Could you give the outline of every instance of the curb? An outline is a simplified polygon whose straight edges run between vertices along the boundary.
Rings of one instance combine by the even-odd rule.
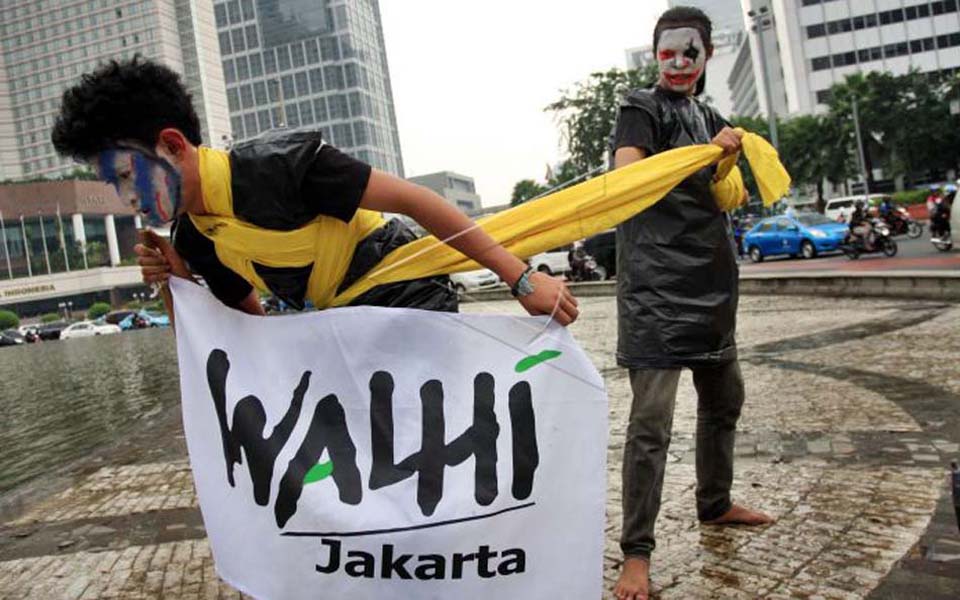
[[[877,297],[960,302],[960,273],[948,271],[940,272],[920,271],[884,272],[879,271],[868,273],[833,272],[779,273],[763,273],[740,275],[740,295],[808,295],[835,297]],[[568,284],[576,297],[616,296],[616,281],[609,280],[601,282],[585,282]],[[506,286],[473,292],[462,297],[462,302],[473,302],[511,300],[512,296]]]

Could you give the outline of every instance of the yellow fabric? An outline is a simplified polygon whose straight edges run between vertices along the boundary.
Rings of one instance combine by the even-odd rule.
[[[268,230],[234,218],[230,193],[231,176],[228,155],[224,152],[201,147],[199,166],[205,208],[209,212],[222,211],[211,215],[188,215],[200,232],[214,242],[217,255],[222,263],[260,290],[267,291],[267,287],[253,267],[254,262],[271,267],[294,267],[314,264],[308,283],[307,297],[318,307],[329,306],[350,264],[356,244],[384,223],[382,216],[374,211],[359,210],[349,224],[331,217],[321,216],[301,228],[291,231]]]
[[[718,166],[717,176],[720,180],[712,182],[710,186],[711,192],[719,208],[724,211],[731,211],[746,203],[748,196],[740,169],[734,163],[727,171],[724,177],[720,178],[721,168],[727,159],[726,157]],[[736,159],[736,155],[732,155],[730,158]]]
[[[719,161],[724,151],[718,146],[710,144],[684,147],[661,153],[579,184],[482,219],[477,224],[514,255],[523,258],[599,233],[638,214],[659,200],[685,179],[701,169]],[[430,276],[479,269],[480,265],[433,237],[429,236],[403,246],[388,255],[366,275],[334,299],[332,306],[344,305],[376,285]],[[759,186],[764,204],[771,205],[789,192],[790,177],[780,162],[776,150],[760,136],[744,131],[742,142],[743,150]]]
[[[349,224],[324,215],[294,231],[266,230],[234,218],[230,193],[230,168],[226,153],[201,147],[200,171],[205,207],[214,215],[189,215],[199,231],[214,242],[219,260],[262,291],[267,288],[253,268],[253,262],[274,267],[293,267],[314,264],[306,296],[319,308],[345,305],[377,285],[481,268],[478,264],[431,235],[396,249],[340,295],[336,293],[359,241],[384,223],[380,214],[360,209]],[[524,258],[599,233],[638,214],[656,202],[687,177],[721,159],[723,149],[709,143],[670,150],[571,187],[480,220],[477,225],[517,257]],[[765,205],[770,205],[787,194],[791,180],[773,148],[760,136],[745,132],[742,143]],[[732,164],[724,184],[724,198],[742,177]]]

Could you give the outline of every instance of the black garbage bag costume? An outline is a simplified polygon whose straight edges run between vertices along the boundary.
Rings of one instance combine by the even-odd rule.
[[[717,364],[737,358],[735,340],[738,268],[725,219],[710,191],[714,168],[706,168],[686,180],[655,205],[617,227],[619,337],[617,357],[619,365],[630,368],[665,368]],[[640,147],[650,156],[674,148],[708,143],[728,124],[715,110],[694,99],[658,88],[631,92],[621,107],[620,118],[614,140],[614,149],[625,146]]]
[[[357,211],[371,174],[371,167],[324,143],[319,132],[303,130],[279,130],[236,145],[229,153],[232,208],[237,218],[265,229],[288,231],[300,228],[321,214],[349,223]],[[188,215],[181,215],[173,227],[174,247],[194,271],[202,276],[216,297],[229,306],[235,306],[253,290],[252,284],[222,263],[217,255],[214,243],[198,230]],[[350,305],[401,307],[450,312],[458,311],[458,298],[447,275],[377,286],[353,300]],[[358,242],[338,290],[346,289],[395,249],[416,239],[415,234],[399,220],[393,218]],[[273,267],[254,263],[256,273],[276,297],[297,310],[304,308],[308,282],[313,266]]]

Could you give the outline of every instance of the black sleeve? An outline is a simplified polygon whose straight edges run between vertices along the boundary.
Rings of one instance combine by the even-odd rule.
[[[313,212],[333,217],[348,223],[356,212],[368,184],[372,169],[369,165],[353,158],[331,146],[325,144],[316,153],[312,162],[303,179],[301,193],[304,204]]]
[[[217,258],[213,242],[198,231],[187,215],[178,218],[173,234],[175,248],[182,258],[187,261],[191,269],[203,278],[213,294],[222,302],[228,306],[235,307],[253,291],[253,286],[233,271],[228,268]]]
[[[643,149],[648,156],[656,154],[658,150],[657,140],[658,136],[658,127],[655,118],[647,110],[634,106],[626,105],[621,107],[614,134],[613,147],[614,152],[618,149],[624,147],[633,147]]]

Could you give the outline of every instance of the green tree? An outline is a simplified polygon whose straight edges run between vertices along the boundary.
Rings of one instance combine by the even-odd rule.
[[[516,206],[525,202],[543,193],[548,189],[531,179],[524,179],[515,184],[511,198],[510,206]]]
[[[18,316],[14,312],[6,310],[0,310],[0,331],[18,327],[20,322]]]
[[[40,318],[41,323],[49,323],[57,321],[61,319],[61,315],[54,313],[44,313]]]
[[[602,164],[604,155],[609,146],[609,137],[617,118],[620,104],[625,94],[633,89],[650,87],[657,81],[657,69],[654,63],[644,70],[622,70],[614,68],[604,72],[594,72],[584,81],[575,84],[572,89],[562,90],[560,98],[546,107],[546,111],[553,113],[561,127],[563,143],[572,163],[578,173],[585,173]]]
[[[108,313],[112,310],[111,304],[104,302],[96,302],[87,310],[87,318],[90,320],[95,320]]]

